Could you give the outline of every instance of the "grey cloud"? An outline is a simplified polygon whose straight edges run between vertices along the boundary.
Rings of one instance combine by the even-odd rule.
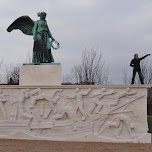
[[[54,56],[57,62],[62,62],[63,73],[67,73],[72,65],[76,64],[80,61],[81,53],[84,48],[94,48],[98,47],[104,54],[104,58],[109,66],[110,71],[111,79],[115,84],[120,82],[120,76],[124,67],[128,66],[129,69],[129,63],[132,58],[133,54],[138,51],[148,53],[152,48],[151,44],[152,36],[152,15],[151,17],[152,12],[151,8],[152,4],[151,0],[82,0],[75,1],[71,0],[47,0],[43,1],[37,0],[32,0],[29,4],[29,1],[16,0],[15,2],[7,0],[1,4],[0,9],[1,7],[0,14],[1,20],[0,31],[2,36],[0,38],[1,44],[0,49],[6,51],[1,51],[1,55],[5,57],[9,63],[11,57],[12,58],[16,59],[16,55],[20,55],[22,60],[26,54],[29,50],[32,54],[33,42],[32,37],[29,37],[23,34],[19,31],[16,31],[12,33],[7,33],[6,29],[9,24],[18,17],[25,14],[30,16],[34,20],[38,20],[37,12],[42,11],[46,11],[48,15],[47,16],[47,21],[51,31],[56,40],[60,42],[61,46],[60,51],[59,49],[56,53],[53,49]],[[4,45],[9,44],[8,47]],[[13,50],[14,54],[11,54]],[[10,54],[12,55],[10,58]]]

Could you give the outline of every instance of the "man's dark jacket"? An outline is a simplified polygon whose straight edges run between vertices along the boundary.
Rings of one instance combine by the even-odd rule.
[[[131,61],[130,66],[135,68],[133,69],[136,71],[141,71],[140,65],[140,61],[149,55],[150,54],[146,55],[140,58],[135,58]]]

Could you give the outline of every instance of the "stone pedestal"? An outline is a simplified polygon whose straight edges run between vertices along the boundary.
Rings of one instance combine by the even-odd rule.
[[[26,64],[21,67],[19,81],[19,85],[26,86],[46,86],[57,85],[61,85],[61,64],[59,63],[52,63],[48,64],[43,63],[43,64],[36,65],[30,64]]]
[[[151,143],[151,134],[148,133],[147,116],[147,89],[149,86],[142,85],[138,86],[107,86],[75,85],[67,86],[61,85],[59,86],[36,86],[38,87],[30,86],[0,86],[0,100],[1,104],[0,113],[0,138],[15,139],[42,140],[64,141],[107,142],[118,142]]]

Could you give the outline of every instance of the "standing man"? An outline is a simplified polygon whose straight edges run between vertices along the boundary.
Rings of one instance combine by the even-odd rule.
[[[140,79],[141,84],[144,84],[143,77],[141,72],[140,63],[141,60],[148,56],[150,56],[150,54],[148,54],[140,58],[138,58],[138,54],[135,54],[134,57],[135,58],[131,61],[130,66],[133,67],[133,75],[131,84],[135,84],[134,83],[135,76],[137,71]]]

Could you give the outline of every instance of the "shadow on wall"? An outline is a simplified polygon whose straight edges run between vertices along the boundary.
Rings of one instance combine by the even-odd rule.
[[[96,83],[92,82],[88,82],[84,81],[86,82],[73,83],[62,83],[62,85],[94,85]]]

